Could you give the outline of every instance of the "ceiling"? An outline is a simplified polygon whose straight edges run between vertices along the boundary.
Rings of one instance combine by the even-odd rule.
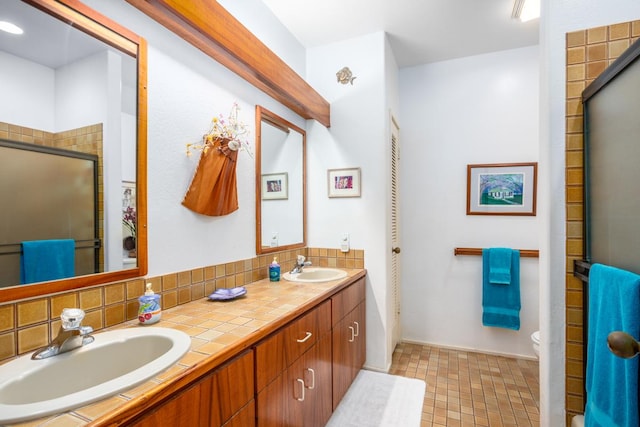
[[[400,68],[503,50],[518,48],[538,44],[538,19],[524,23],[512,18],[513,0],[327,0],[315,1],[293,0],[263,0],[276,16],[300,42],[306,48],[320,46],[380,31],[387,32],[397,63]]]

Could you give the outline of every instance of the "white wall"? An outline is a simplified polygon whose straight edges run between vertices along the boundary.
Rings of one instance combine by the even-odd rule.
[[[245,152],[239,153],[236,174],[237,178],[239,210],[222,217],[210,217],[197,214],[182,206],[181,202],[195,170],[199,156],[186,157],[186,144],[200,141],[202,136],[209,128],[211,119],[219,114],[228,115],[233,103],[239,102],[239,120],[245,122],[250,130],[249,141],[253,146],[255,134],[255,105],[259,104],[300,127],[305,128],[305,121],[148,17],[122,0],[107,2],[96,0],[85,0],[86,4],[106,15],[147,40],[148,46],[148,234],[149,277],[216,264],[255,257],[255,203],[254,160]],[[242,2],[247,7],[251,7],[254,13],[270,13],[262,3],[257,2]]]
[[[54,107],[55,103],[55,70],[0,51],[0,91],[3,95],[0,101],[0,116],[4,122],[32,128],[54,131],[55,125]]]
[[[541,184],[547,188],[548,199],[543,201],[541,214],[549,218],[550,226],[542,239],[546,254],[541,260],[541,353],[540,368],[541,402],[541,426],[564,426],[564,388],[560,386],[558,378],[564,378],[565,350],[564,346],[565,334],[564,328],[565,320],[565,227],[565,167],[564,158],[565,136],[565,87],[566,81],[565,34],[569,32],[640,19],[640,3],[634,0],[620,0],[612,3],[599,0],[580,0],[566,1],[542,0],[543,18],[541,22],[541,113],[541,158],[548,172],[544,175]]]
[[[487,352],[534,357],[529,334],[538,329],[538,296],[539,290],[538,259],[521,258],[521,327],[519,331],[482,326],[482,259],[477,256],[454,256],[454,247],[505,247],[537,249],[541,223],[537,216],[466,216],[467,164],[538,162],[538,47],[534,46],[413,67],[400,70],[401,128],[401,183],[402,255],[402,331],[405,340]]]
[[[367,366],[374,369],[385,370],[390,366],[392,349],[389,349],[387,336],[389,331],[388,306],[391,302],[388,290],[388,255],[390,248],[387,230],[388,222],[388,190],[390,160],[386,134],[389,117],[386,95],[385,56],[385,33],[376,33],[365,36],[307,50],[307,80],[331,105],[331,127],[328,129],[314,121],[308,128],[308,234],[309,246],[338,248],[343,233],[350,233],[352,249],[365,249],[365,266],[368,272],[367,283]],[[327,198],[327,169],[360,167],[362,184],[360,198]],[[336,80],[336,72],[348,65],[356,78],[353,85],[341,85]]]

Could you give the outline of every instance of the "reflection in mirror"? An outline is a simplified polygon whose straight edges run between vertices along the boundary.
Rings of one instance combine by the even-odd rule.
[[[302,247],[306,246],[306,132],[300,128],[260,106],[256,106],[256,224],[256,250],[257,254],[279,251],[286,249]]]
[[[45,294],[139,276],[146,274],[146,126],[146,46],[144,40],[79,2],[53,2],[46,0],[2,0],[1,20],[11,22],[22,29],[21,35],[0,31],[0,133],[0,202],[3,207],[0,218],[0,302]]]

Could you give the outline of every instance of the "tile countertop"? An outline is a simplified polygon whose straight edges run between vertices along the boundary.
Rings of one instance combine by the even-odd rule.
[[[23,427],[45,426],[50,427],[98,426],[119,425],[122,421],[172,394],[177,388],[188,384],[253,345],[266,336],[352,282],[366,275],[366,269],[344,269],[349,274],[345,279],[321,283],[299,283],[286,281],[272,282],[265,279],[246,285],[247,294],[240,299],[225,301],[211,301],[206,298],[163,310],[161,321],[151,326],[179,329],[191,337],[191,348],[178,363],[143,384],[92,404],[68,412],[27,422],[11,425]],[[129,321],[110,329],[141,327],[137,321]]]

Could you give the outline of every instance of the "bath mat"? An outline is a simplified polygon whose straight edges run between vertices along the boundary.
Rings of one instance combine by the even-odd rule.
[[[425,381],[365,370],[361,370],[333,414],[326,426],[327,427],[419,427],[421,423],[421,416],[426,385]]]

